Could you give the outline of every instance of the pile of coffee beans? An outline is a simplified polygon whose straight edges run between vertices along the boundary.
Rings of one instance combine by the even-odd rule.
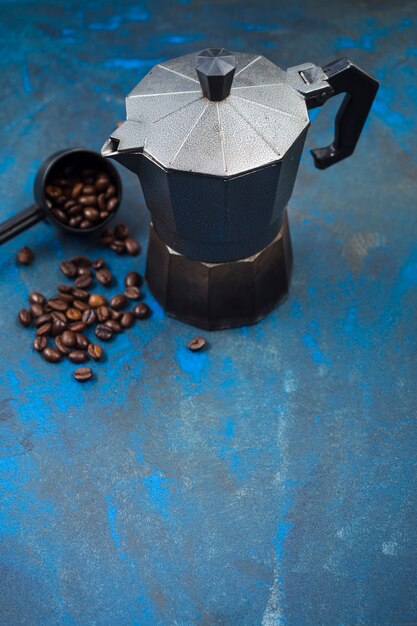
[[[46,203],[53,216],[60,222],[74,229],[86,230],[97,226],[113,215],[119,205],[120,200],[116,181],[112,181],[109,172],[93,168],[81,169],[71,166],[66,166],[63,171],[58,173],[51,178],[45,188]]]
[[[127,254],[133,256],[137,256],[141,250],[140,246],[136,239],[130,236],[128,227],[124,224],[117,224],[114,229],[108,229],[103,231],[100,238],[100,244],[105,247],[109,248],[119,255],[123,255]]]
[[[48,298],[39,292],[32,292],[29,296],[29,308],[21,310],[18,315],[19,322],[25,327],[34,326],[36,330],[36,336],[33,342],[33,348],[42,354],[43,358],[50,363],[56,363],[65,358],[78,365],[83,364],[90,360],[99,361],[103,356],[103,347],[95,341],[91,341],[86,332],[93,330],[97,340],[108,341],[115,335],[129,328],[138,320],[145,320],[152,312],[146,303],[137,301],[141,298],[142,277],[135,271],[128,272],[124,280],[124,293],[120,293],[108,298],[98,293],[89,291],[94,280],[107,287],[112,283],[113,277],[106,265],[104,259],[91,260],[84,256],[77,256],[67,261],[63,261],[60,266],[61,270],[66,277],[73,279],[73,284],[59,284],[55,295]],[[90,379],[94,375],[91,368],[84,366],[75,370],[73,375],[76,380],[82,382]],[[129,304],[136,302],[132,309],[127,311]]]

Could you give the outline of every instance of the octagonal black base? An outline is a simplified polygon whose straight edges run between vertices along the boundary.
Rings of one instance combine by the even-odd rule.
[[[287,214],[285,214],[283,226],[273,241],[257,254],[237,261],[221,263],[207,263],[189,259],[168,247],[159,237],[151,224],[146,273],[146,279],[153,294],[169,315],[195,326],[210,330],[230,328],[254,323],[260,320],[288,295],[292,263],[292,253]]]

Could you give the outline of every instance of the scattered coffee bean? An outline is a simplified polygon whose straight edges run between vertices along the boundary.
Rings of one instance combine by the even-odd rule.
[[[142,283],[142,278],[139,273],[134,271],[131,271],[127,273],[124,281],[125,287],[130,287],[134,286],[136,287],[140,287]]]
[[[86,300],[89,296],[90,295],[89,292],[83,289],[75,288],[74,290],[73,288],[72,296],[73,294],[74,298],[81,300]]]
[[[87,350],[90,357],[95,360],[101,360],[101,359],[103,355],[103,351],[102,347],[98,344],[90,343]]]
[[[42,355],[46,361],[53,363],[59,362],[61,360],[62,356],[62,355],[58,349],[48,346],[42,351]]]
[[[100,244],[103,246],[110,246],[110,244],[114,241],[115,237],[112,230],[105,230],[101,235],[100,240]]]
[[[73,277],[77,274],[77,270],[76,266],[72,263],[68,261],[64,261],[60,264],[60,268],[63,274],[68,277]]]
[[[37,318],[44,314],[44,307],[40,304],[32,304],[30,307],[30,312],[33,318]]]
[[[122,318],[123,314],[123,312],[122,311],[118,311],[113,309],[109,309],[110,311],[110,318],[114,320],[118,321]]]
[[[55,343],[57,348],[62,354],[67,355],[70,353],[70,348],[69,348],[63,343],[62,339],[62,335],[59,335],[55,337]],[[43,339],[47,339],[44,336]]]
[[[92,264],[91,259],[85,256],[81,255],[78,255],[74,257],[69,260],[78,267],[90,267]]]
[[[80,382],[84,382],[91,379],[93,375],[91,368],[87,367],[81,367],[76,369],[73,373],[74,378],[78,381]]]
[[[114,234],[117,239],[125,239],[129,234],[129,230],[128,228],[125,224],[121,223],[117,225],[116,225],[114,230]]]
[[[58,284],[58,291],[64,294],[72,294],[73,288],[71,285],[64,284],[60,284],[59,286]]]
[[[82,320],[71,323],[68,328],[74,332],[80,332],[86,328],[86,326],[84,322]]]
[[[134,314],[131,312],[124,312],[120,320],[120,325],[124,328],[130,328],[133,324],[135,320]]]
[[[19,321],[23,326],[28,327],[31,323],[32,319],[32,315],[31,312],[26,309],[23,309],[19,311],[18,317]]]
[[[190,340],[187,346],[189,350],[194,351],[200,351],[206,345],[206,341],[203,337],[197,336]]]
[[[33,344],[33,346],[35,350],[41,352],[46,348],[48,339],[44,336],[38,336],[34,339]]]
[[[105,260],[102,258],[98,258],[98,259],[94,261],[92,265],[95,270],[98,270],[104,267],[105,265]]]
[[[125,254],[126,250],[126,246],[124,241],[123,240],[115,239],[110,245],[110,249],[117,253],[117,254],[121,255]]]
[[[85,326],[90,326],[94,324],[96,321],[97,317],[96,312],[92,309],[88,309],[84,311],[82,317],[82,321],[87,325]]]
[[[63,322],[63,323],[67,323],[67,318],[64,312],[60,311],[53,311],[51,314],[52,321],[55,320],[59,320]]]
[[[97,318],[99,322],[104,322],[110,318],[110,312],[108,307],[106,306],[101,306],[97,308],[96,312]]]
[[[51,322],[47,322],[38,327],[36,332],[38,336],[48,335],[50,332],[52,328],[52,324]]]
[[[108,327],[109,328],[114,332],[112,333],[120,333],[122,329],[121,325],[115,320],[113,319],[111,319],[104,322],[104,326]]]
[[[113,330],[107,326],[106,327],[104,324],[100,324],[96,326],[95,331],[96,336],[100,339],[104,341],[108,341],[112,338],[113,334]]]
[[[73,301],[73,306],[82,312],[83,312],[89,309],[89,307],[87,303],[81,300],[76,299],[76,300]]]
[[[74,296],[68,293],[60,293],[57,299],[67,303],[68,304],[72,304],[72,303],[74,300]]]
[[[132,286],[130,287],[126,287],[125,291],[124,293],[127,298],[135,300],[139,299],[141,295],[140,289],[136,286]]]
[[[32,304],[38,304],[43,305],[46,303],[46,299],[44,295],[42,293],[38,292],[32,292],[29,296],[29,302]]]
[[[36,327],[39,327],[46,323],[51,321],[51,315],[50,313],[46,313],[35,319],[34,323]]]
[[[87,349],[90,342],[88,338],[86,336],[79,332],[77,332],[76,335],[76,345],[79,349],[83,350]]]
[[[91,294],[88,300],[88,305],[94,308],[95,308],[106,305],[106,300],[102,295],[96,294]]]
[[[78,363],[83,363],[87,361],[88,359],[88,354],[85,352],[81,350],[77,350],[70,352],[68,355],[68,357],[71,362]]]
[[[123,294],[118,294],[110,299],[109,303],[111,308],[115,309],[116,310],[123,308],[127,305],[127,299],[125,295]]]
[[[67,330],[63,332],[61,339],[64,346],[70,348],[74,347],[76,343],[76,335],[74,331],[70,330]]]
[[[82,316],[81,311],[75,308],[70,308],[66,311],[66,315],[69,320],[74,321],[78,321],[80,320]]]
[[[104,268],[103,268],[96,272],[96,278],[101,284],[106,286],[110,284],[112,282],[113,278],[112,274],[111,273],[108,269]]]
[[[80,275],[82,276],[78,276],[75,280],[75,284],[78,288],[82,289],[86,288],[90,286],[92,282],[92,277],[88,275]]]
[[[149,317],[151,313],[151,311],[148,305],[144,303],[139,303],[134,307],[133,311],[135,318],[141,320],[145,319]]]
[[[62,300],[60,299],[50,299],[49,301],[48,299],[48,304],[51,309],[57,311],[66,311],[68,308],[68,304]]]
[[[124,243],[125,243],[126,252],[131,256],[137,256],[140,252],[140,248],[139,243],[134,239],[135,238],[130,237],[126,238]]]
[[[34,253],[29,247],[25,246],[18,251],[17,256],[17,261],[21,264],[25,265],[29,265],[33,262],[34,258]]]
[[[90,268],[83,266],[81,266],[77,268],[78,277],[79,276],[92,276],[92,272]]]
[[[52,322],[51,334],[55,337],[58,335],[62,334],[67,328],[67,324],[61,320],[55,318]]]

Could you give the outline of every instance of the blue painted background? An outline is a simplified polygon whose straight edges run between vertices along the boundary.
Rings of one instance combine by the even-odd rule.
[[[97,382],[83,386],[71,380],[71,364],[48,365],[30,350],[31,333],[19,327],[14,317],[33,288],[47,291],[60,280],[57,262],[79,252],[102,254],[95,241],[78,243],[42,224],[1,248],[0,455],[0,621],[2,625],[181,625],[344,626],[417,624],[416,511],[416,312],[417,294],[416,191],[417,13],[414,1],[368,1],[236,2],[148,2],[37,2],[1,1],[1,89],[0,218],[6,218],[30,202],[33,177],[42,159],[56,149],[77,144],[99,148],[124,113],[124,96],[156,62],[212,45],[264,54],[285,68],[308,60],[323,64],[346,54],[383,82],[371,117],[354,156],[324,172],[316,171],[306,149],[290,208],[295,264],[291,295],[284,305],[255,327],[210,334],[208,351],[192,355],[184,348],[194,329],[167,318],[154,302],[154,316],[109,344],[107,362],[96,365]],[[122,171],[126,192],[121,213],[145,246],[149,219],[136,178]],[[306,147],[325,145],[329,140],[337,102],[331,102],[315,116]],[[129,269],[144,270],[144,258],[125,260],[105,251],[106,259],[120,278]],[[27,269],[15,267],[15,250],[25,243],[36,251],[36,263]]]

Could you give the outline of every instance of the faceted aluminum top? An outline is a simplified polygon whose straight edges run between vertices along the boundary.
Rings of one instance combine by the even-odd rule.
[[[212,101],[203,95],[196,70],[197,54],[191,54],[156,65],[131,92],[126,99],[127,120],[114,132],[103,147],[102,154],[107,156],[124,151],[143,154],[166,169],[177,170],[224,177],[234,176],[281,160],[309,123],[306,105],[303,97],[286,82],[286,72],[264,57],[241,53],[233,53],[236,64],[230,95],[221,101]]]

